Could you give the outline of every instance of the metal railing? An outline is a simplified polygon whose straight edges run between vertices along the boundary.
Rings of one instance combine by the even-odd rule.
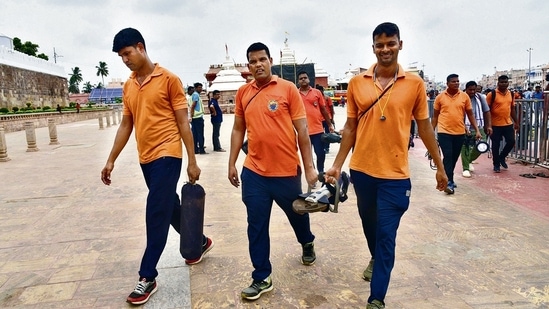
[[[510,157],[528,164],[533,164],[549,168],[549,142],[548,144],[549,130],[548,112],[549,106],[549,93],[545,92],[546,100],[535,100],[517,99],[515,109],[519,124],[519,128],[515,133],[515,146],[509,155]],[[430,118],[433,116],[433,112],[434,100],[428,100]],[[506,144],[502,141],[501,148]],[[490,144],[490,138],[487,139]]]

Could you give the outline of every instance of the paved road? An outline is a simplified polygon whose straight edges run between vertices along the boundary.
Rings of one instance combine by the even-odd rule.
[[[5,134],[10,161],[0,163],[0,308],[128,308],[125,298],[135,284],[140,258],[145,245],[144,222],[144,205],[146,190],[138,163],[134,139],[130,141],[118,160],[113,173],[113,184],[107,188],[100,181],[99,176],[113,141],[117,125],[99,131],[97,120],[57,125],[60,145],[49,145],[48,128],[36,129],[39,152],[26,152],[25,131]],[[434,173],[429,167],[421,141],[417,139],[415,148],[410,150],[413,187],[411,207],[403,218],[397,240],[397,259],[386,301],[389,308],[549,308],[549,203],[548,178],[527,179],[517,175],[548,170],[515,164],[497,176],[491,173],[489,160],[485,155],[479,159],[473,179],[462,178],[458,167],[456,195],[449,196],[435,190]],[[280,209],[272,208],[271,233],[274,290],[255,302],[241,301],[239,292],[250,283],[251,264],[248,257],[245,211],[238,189],[233,188],[226,179],[228,152],[197,156],[202,173],[200,182],[207,191],[205,231],[217,243],[201,264],[188,268],[178,254],[178,235],[172,231],[159,267],[159,290],[144,307],[151,308],[365,308],[370,286],[359,277],[369,258],[357,213],[355,196],[351,187],[349,200],[341,204],[339,213],[316,213],[311,215],[318,260],[314,266],[302,266],[299,261],[301,249]],[[233,115],[225,115],[221,138],[223,147],[228,148]],[[336,124],[341,128],[345,118],[345,109],[337,108]],[[211,151],[211,126],[206,121],[206,141]],[[334,145],[327,157],[327,167],[332,163],[338,145]]]

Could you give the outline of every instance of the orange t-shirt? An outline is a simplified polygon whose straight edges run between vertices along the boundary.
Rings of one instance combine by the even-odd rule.
[[[324,132],[324,130],[322,122],[324,118],[320,110],[321,106],[325,106],[325,101],[324,96],[318,89],[310,88],[305,95],[299,90],[303,103],[304,103],[307,116],[307,123],[308,127],[309,135],[319,134]]]
[[[496,89],[496,94],[493,104],[492,101],[492,92],[489,92],[486,97],[486,100],[490,108],[492,126],[507,126],[513,124],[511,116],[511,108],[515,108],[515,102],[509,90],[506,91],[504,95],[499,89]]]
[[[392,90],[388,90],[380,100],[358,121],[355,145],[349,165],[351,169],[365,173],[373,177],[387,179],[406,179],[410,177],[408,161],[408,148],[410,133],[410,114],[418,120],[428,119],[429,115],[426,92],[423,80],[418,76],[407,72],[399,65],[398,75]],[[347,114],[349,118],[356,118],[372,104],[383,90],[378,83],[374,84],[373,78],[375,63],[367,71],[352,78],[349,83],[347,93]],[[381,109],[384,109],[385,120],[381,120]]]
[[[187,108],[187,102],[181,80],[173,73],[155,64],[154,70],[140,86],[136,79],[135,72],[133,72],[123,87],[123,115],[132,117],[134,126],[140,163],[144,164],[165,156],[182,158],[182,142],[174,111]]]
[[[297,89],[295,85],[274,75],[270,82],[260,90],[254,81],[240,87],[236,93],[235,102],[235,116],[243,118],[246,124],[248,143],[248,153],[244,162],[245,167],[260,175],[270,177],[281,177],[296,176],[300,160],[298,156],[297,137],[293,121],[306,118],[305,108]]]
[[[469,96],[466,92],[460,91],[452,96],[446,91],[444,91],[435,98],[434,109],[439,111],[437,126],[438,127],[437,131],[440,133],[444,133],[454,135],[461,135],[466,133],[465,123],[464,119],[467,110],[472,110],[472,105]]]
[[[326,103],[325,103],[327,111],[331,119],[333,119],[334,116],[333,111],[333,102],[331,98],[327,96],[325,97]]]

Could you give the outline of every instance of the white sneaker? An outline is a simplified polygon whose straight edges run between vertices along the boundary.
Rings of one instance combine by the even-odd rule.
[[[471,176],[471,174],[469,170],[464,170],[462,174],[462,176],[466,178],[470,178]]]
[[[469,166],[469,171],[472,172],[476,169],[474,167],[471,163]]]

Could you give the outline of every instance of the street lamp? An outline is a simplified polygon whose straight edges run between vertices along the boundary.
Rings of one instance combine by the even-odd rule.
[[[529,63],[528,80],[528,87],[531,87],[530,79],[531,75],[531,51],[534,50],[530,47],[527,51],[529,54]]]

